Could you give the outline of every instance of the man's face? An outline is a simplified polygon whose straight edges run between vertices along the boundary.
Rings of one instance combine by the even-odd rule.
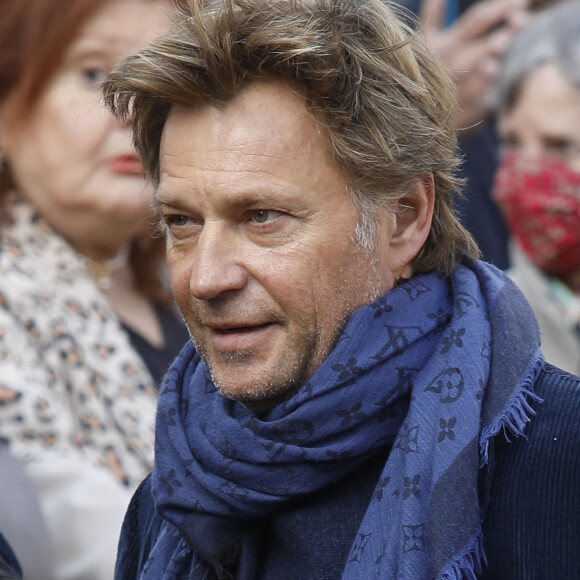
[[[160,164],[161,176],[157,202],[167,235],[168,258],[174,294],[200,354],[209,367],[216,385],[225,396],[258,408],[274,403],[305,382],[330,352],[352,311],[394,286],[389,247],[396,221],[383,210],[377,215],[379,230],[375,250],[365,250],[353,240],[359,217],[343,177],[327,155],[328,142],[308,113],[302,98],[279,83],[257,83],[245,89],[224,107],[207,106],[200,110],[172,109],[162,135]]]

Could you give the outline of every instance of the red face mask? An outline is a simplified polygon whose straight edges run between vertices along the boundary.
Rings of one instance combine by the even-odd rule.
[[[580,269],[580,173],[573,171],[560,161],[549,158],[531,159],[512,151],[505,154],[496,174],[494,196],[504,215],[512,234],[522,249],[536,266],[546,273],[563,278]]]

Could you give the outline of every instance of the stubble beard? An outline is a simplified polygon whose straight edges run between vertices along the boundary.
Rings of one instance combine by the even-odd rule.
[[[368,287],[368,281],[361,274],[361,278],[353,287],[367,287],[361,304],[360,295],[357,300],[351,296],[337,297],[341,304],[341,314],[330,338],[325,341],[321,334],[314,316],[308,314],[301,317],[296,327],[303,329],[285,345],[286,352],[296,355],[296,360],[290,361],[288,356],[278,360],[275,367],[257,371],[268,376],[261,376],[244,385],[233,386],[219,378],[218,364],[212,364],[212,356],[202,341],[197,341],[192,329],[202,328],[201,319],[194,313],[191,318],[182,313],[197,352],[207,366],[214,385],[220,394],[228,399],[237,401],[249,408],[260,412],[271,408],[290,397],[304,385],[333,350],[340,338],[351,315],[360,305],[370,303],[384,293],[381,281],[377,280]],[[259,355],[255,350],[241,350],[215,354],[220,358],[219,364],[237,366],[246,363],[251,364],[251,359]],[[353,259],[364,260],[370,269],[376,270],[377,264],[370,250],[356,243]],[[352,280],[345,280],[345,287],[353,284]],[[342,272],[346,278],[351,273]]]
[[[233,351],[222,353],[212,356],[201,342],[196,340],[190,330],[196,350],[208,368],[213,384],[220,394],[228,399],[238,401],[246,407],[258,411],[266,410],[289,398],[304,385],[312,373],[311,369],[313,357],[316,352],[317,334],[314,329],[300,336],[306,339],[287,345],[286,350],[292,353],[300,353],[294,361],[285,360],[276,362],[276,367],[258,371],[262,374],[243,385],[234,386],[222,380],[217,365],[226,365],[237,366],[246,364],[252,364],[252,359],[259,354],[251,350]],[[214,364],[215,356],[219,356],[219,364]]]

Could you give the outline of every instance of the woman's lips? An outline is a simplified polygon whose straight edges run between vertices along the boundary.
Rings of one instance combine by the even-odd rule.
[[[143,175],[143,165],[140,158],[136,155],[132,154],[127,154],[125,155],[120,155],[110,159],[107,162],[107,166],[112,172],[124,175]]]

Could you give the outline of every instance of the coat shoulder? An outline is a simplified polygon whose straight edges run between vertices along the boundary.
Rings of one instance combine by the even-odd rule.
[[[564,580],[580,579],[580,559],[577,555],[577,543],[580,536],[580,455],[578,451],[580,443],[580,378],[547,363],[540,373],[535,385],[535,392],[543,401],[535,405],[535,415],[527,426],[523,437],[498,437],[494,447],[490,474],[491,483],[488,509],[484,521],[484,535],[488,566],[483,578],[522,578],[530,579],[557,578]]]

